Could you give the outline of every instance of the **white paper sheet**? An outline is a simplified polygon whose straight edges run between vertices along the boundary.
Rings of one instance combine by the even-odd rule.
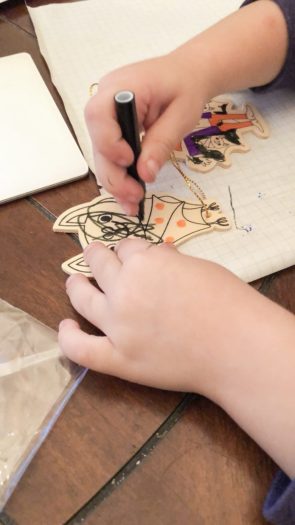
[[[37,33],[40,48],[49,66],[53,81],[60,93],[86,159],[93,170],[92,152],[83,113],[89,94],[89,86],[109,71],[124,64],[167,52],[239,7],[241,0],[209,0],[205,2],[201,0],[152,0],[148,3],[144,0],[85,0],[66,4],[55,4],[28,9]],[[265,141],[247,133],[246,140],[251,147],[250,153],[232,155],[232,167],[227,170],[218,167],[208,174],[197,174],[190,172],[209,198],[215,197],[234,225],[230,231],[199,236],[189,241],[180,248],[185,253],[206,258],[221,263],[248,282],[294,264],[295,256],[295,174],[293,158],[295,130],[295,93],[283,91],[259,95],[248,91],[231,96],[238,105],[247,101],[253,103],[263,115],[271,130],[271,137]],[[150,189],[186,197],[191,200],[192,195],[184,185],[183,180],[171,165],[166,165]],[[212,68],[215,60],[222,60],[222,55],[212,59]]]

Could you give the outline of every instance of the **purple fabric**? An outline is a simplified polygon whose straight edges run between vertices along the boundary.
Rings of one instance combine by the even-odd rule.
[[[262,91],[279,88],[295,88],[295,0],[274,0],[276,4],[280,7],[285,17],[287,25],[289,38],[289,42],[287,55],[285,63],[279,75],[270,83],[264,86],[252,88],[256,91]],[[243,2],[242,7],[251,3],[257,0],[247,0]]]
[[[211,127],[204,128],[197,131],[194,131],[186,136],[183,139],[187,149],[190,156],[194,156],[202,154],[198,146],[194,141],[194,137],[200,136],[204,136],[208,137],[211,136],[222,135],[222,132],[218,127],[214,126],[209,126]]]
[[[202,112],[202,117],[200,117],[205,119],[206,118],[208,119],[212,117],[212,112],[204,112],[203,114]]]
[[[196,156],[201,154],[201,152],[197,144],[194,143],[192,134],[190,134],[183,138],[184,143],[190,156]]]
[[[283,472],[278,472],[274,479],[270,490],[266,498],[263,509],[264,518],[274,525],[295,525],[295,480],[291,481]]]

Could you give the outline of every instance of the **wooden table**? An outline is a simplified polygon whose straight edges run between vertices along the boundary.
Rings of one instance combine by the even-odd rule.
[[[89,372],[60,417],[54,428],[27,470],[0,517],[0,522],[5,525],[59,525],[63,524],[108,525],[117,523],[124,525],[259,525],[266,523],[261,516],[261,506],[276,466],[229,418],[222,410],[204,398],[192,395],[154,390]],[[7,204],[0,207],[0,297],[29,313],[55,330],[60,320],[67,316],[78,318],[69,303],[64,290],[65,276],[60,268],[61,262],[75,254],[76,246],[69,235],[52,233],[52,224],[56,216],[70,206],[92,199],[98,193],[94,180],[92,176],[86,179]],[[35,34],[23,0],[12,0],[0,5],[0,56],[26,51],[31,54],[65,118],[63,105],[52,83],[46,66],[40,54]],[[295,313],[295,268],[265,278],[253,285],[263,293]],[[90,328],[79,318],[85,328]],[[32,1],[34,6],[41,3]]]

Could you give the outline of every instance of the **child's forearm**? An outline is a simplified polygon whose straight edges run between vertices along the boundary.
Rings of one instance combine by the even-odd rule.
[[[260,306],[257,302],[258,311],[253,313],[253,318],[256,317],[256,323],[249,327],[249,337],[245,337],[241,342],[243,349],[231,344],[231,338],[228,342],[229,349],[223,364],[224,369],[223,388],[217,401],[229,414],[274,460],[291,478],[295,478],[295,451],[294,447],[295,421],[295,318],[288,312],[270,302],[263,304],[264,298]]]
[[[196,77],[201,75],[207,86],[208,98],[225,92],[239,90],[264,85],[272,81],[279,73],[285,61],[288,44],[288,37],[286,21],[279,7],[271,0],[259,0],[237,11],[200,34],[173,52],[174,56],[180,61],[187,63],[188,68],[195,72]],[[195,65],[202,63],[202,68]]]

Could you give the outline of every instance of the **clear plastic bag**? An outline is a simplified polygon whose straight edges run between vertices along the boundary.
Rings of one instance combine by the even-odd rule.
[[[0,300],[0,510],[2,510],[9,497],[35,454],[49,432],[67,402],[86,373],[85,369],[74,364],[61,355],[57,342],[57,336],[56,332],[47,327],[26,313]]]

